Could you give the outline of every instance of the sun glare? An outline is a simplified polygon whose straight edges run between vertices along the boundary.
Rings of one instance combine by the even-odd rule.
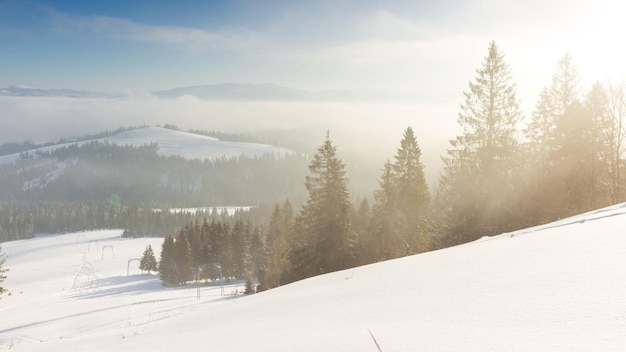
[[[588,11],[585,17],[589,20],[580,24],[577,35],[572,37],[571,44],[571,54],[579,70],[580,75],[583,80],[583,84],[588,85],[595,81],[618,80],[624,78],[626,73],[625,67],[626,57],[626,51],[623,45],[623,35],[626,31],[626,25],[623,16],[626,7],[623,2],[612,1],[608,2],[595,2],[580,10]]]

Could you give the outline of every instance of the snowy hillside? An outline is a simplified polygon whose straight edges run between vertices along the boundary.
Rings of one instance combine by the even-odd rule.
[[[80,160],[73,158],[60,160],[55,157],[41,157],[42,153],[52,153],[57,150],[75,145],[80,147],[94,141],[106,142],[121,146],[132,146],[139,147],[156,143],[158,147],[157,154],[164,157],[175,156],[181,156],[188,159],[213,160],[223,158],[229,159],[241,156],[258,157],[265,155],[273,155],[280,158],[293,152],[288,149],[263,144],[221,141],[216,138],[158,127],[148,127],[125,131],[105,138],[52,145],[35,149],[22,153],[0,156],[0,166],[10,164],[16,164],[15,174],[20,174],[33,170],[33,166],[45,170],[21,181],[21,188],[25,191],[37,191],[64,176],[68,165],[75,166]],[[168,183],[167,175],[162,175],[164,185]],[[24,164],[17,164],[21,160],[25,160]],[[23,157],[28,154],[28,158]]]
[[[623,351],[626,345],[626,203],[546,225],[502,235],[447,249],[324,275],[251,296],[231,295],[238,289],[232,286],[225,288],[226,296],[221,296],[221,286],[162,288],[156,276],[140,275],[135,262],[130,265],[130,276],[126,276],[129,259],[139,257],[148,242],[159,252],[160,239],[121,239],[118,231],[110,231],[40,236],[35,239],[5,243],[2,250],[9,256],[6,265],[11,270],[4,286],[10,290],[0,299],[0,348],[21,351],[207,351],[378,351],[368,329],[385,351]]]
[[[154,143],[159,145],[158,155],[167,156],[177,155],[192,159],[202,159],[229,158],[243,155],[255,157],[273,153],[278,156],[283,156],[292,152],[288,149],[263,144],[221,141],[215,138],[201,135],[158,127],[146,127],[127,131],[105,138],[98,139],[92,141],[109,142],[122,146],[126,145],[139,146]],[[28,151],[30,155],[35,156],[37,151],[48,152],[73,145],[81,146],[93,140],[59,144]],[[13,163],[20,158],[20,153],[0,157],[0,164]]]

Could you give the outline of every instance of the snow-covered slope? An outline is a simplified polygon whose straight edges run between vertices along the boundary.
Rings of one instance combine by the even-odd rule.
[[[11,270],[4,286],[11,290],[0,299],[0,315],[8,318],[0,319],[0,345],[19,351],[133,351],[138,350],[161,351],[175,350],[188,351],[377,351],[370,330],[383,351],[621,351],[626,347],[626,204],[621,204],[550,224],[481,240],[465,245],[320,276],[251,296],[220,296],[217,286],[201,286],[199,301],[196,287],[177,289],[162,288],[155,277],[141,276],[131,266],[131,277],[126,277],[127,260],[139,256],[147,243],[158,246],[158,239],[121,239],[115,231],[43,236],[30,240],[5,243],[3,249],[9,256],[6,264]],[[76,284],[79,272],[90,272],[90,266],[95,274],[82,286]],[[106,244],[115,248],[115,260],[105,249],[104,260],[101,253]]]
[[[139,146],[156,142],[159,146],[158,154],[164,156],[179,155],[191,159],[195,158],[200,159],[212,159],[224,157],[229,158],[243,155],[255,157],[273,153],[277,156],[283,156],[292,152],[287,149],[264,144],[220,141],[216,138],[185,132],[172,130],[158,127],[147,127],[128,131],[102,139],[120,145],[128,145]]]
[[[146,127],[127,131],[108,137],[99,139],[59,144],[32,150],[28,152],[31,156],[35,156],[37,151],[48,152],[73,145],[80,146],[93,141],[108,142],[123,146],[125,145],[138,146],[154,143],[159,145],[158,154],[164,156],[177,155],[191,159],[208,159],[237,157],[243,155],[255,157],[273,153],[277,156],[283,156],[292,152],[288,149],[264,144],[221,141],[215,138],[201,135],[158,127]],[[20,158],[20,153],[0,157],[0,165],[14,162]]]
[[[29,155],[27,168],[34,165],[45,166],[49,169],[46,174],[39,175],[25,182],[22,187],[25,190],[33,190],[44,187],[51,182],[64,175],[66,167],[70,163],[74,165],[79,161],[75,158],[70,160],[58,160],[54,158],[39,159],[39,152],[48,153],[74,145],[81,146],[94,141],[113,143],[122,146],[129,145],[137,147],[154,143],[158,144],[158,156],[181,156],[188,159],[213,160],[221,158],[235,158],[240,156],[259,157],[268,154],[272,154],[278,158],[285,156],[293,152],[288,149],[264,144],[220,141],[216,138],[158,127],[147,127],[127,131],[105,138],[60,144],[39,148],[23,153],[18,153],[4,156],[0,156],[0,165],[14,164],[24,157],[22,155]]]

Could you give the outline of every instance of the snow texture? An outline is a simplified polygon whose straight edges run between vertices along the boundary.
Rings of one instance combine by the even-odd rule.
[[[318,276],[255,295],[231,294],[244,290],[241,283],[230,284],[222,297],[220,284],[169,288],[162,287],[156,275],[141,275],[134,261],[127,276],[128,259],[139,257],[148,243],[159,253],[161,239],[122,239],[118,230],[37,236],[33,239],[3,243],[3,250],[8,256],[6,267],[11,269],[4,285],[9,291],[0,299],[0,348],[15,351],[226,351],[378,351],[372,335],[384,351],[623,351],[626,347],[626,204],[621,204],[549,224],[479,240],[465,245]]]

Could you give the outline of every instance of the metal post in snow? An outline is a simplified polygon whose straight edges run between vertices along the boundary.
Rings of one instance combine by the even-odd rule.
[[[219,270],[219,275],[221,283],[221,296],[224,296],[224,282],[222,274],[222,269],[221,265],[217,265],[217,266]]]
[[[197,272],[196,278],[197,290],[197,300],[200,300],[200,275],[202,271],[202,268],[198,267]]]

